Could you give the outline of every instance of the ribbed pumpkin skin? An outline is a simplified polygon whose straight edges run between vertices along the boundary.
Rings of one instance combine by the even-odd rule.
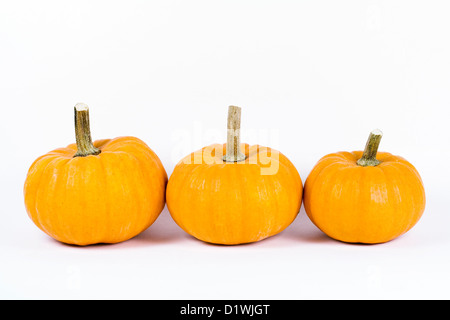
[[[362,155],[362,151],[354,152],[340,152],[327,155],[318,162],[309,175],[305,183],[304,196],[304,204],[306,212],[313,223],[330,237],[344,242],[373,244],[386,242],[398,237],[412,228],[420,220],[425,208],[425,192],[421,178],[414,166],[401,157],[384,152],[378,152],[377,159],[382,162],[376,166],[361,167],[355,163]]]
[[[157,219],[165,204],[165,188],[167,181],[167,175],[158,157],[143,141],[133,137],[121,137],[111,140],[97,140],[93,145],[102,151],[98,156],[73,157],[77,149],[76,144],[55,150],[37,159],[29,169],[24,188],[25,205],[29,216],[36,225],[54,239],[68,244],[85,245],[100,243],[117,243],[132,238],[146,229]]]
[[[226,145],[213,145],[193,153],[180,161],[173,171],[168,183],[166,196],[169,212],[178,225],[189,234],[203,241],[216,244],[231,245],[255,242],[279,233],[292,223],[299,211],[302,199],[302,182],[298,173],[293,164],[280,152],[277,160],[272,149],[258,146],[250,147],[246,144],[241,144],[241,149],[247,157],[246,162],[231,163],[221,162],[222,155],[212,154],[219,163],[211,164],[204,156],[204,150],[221,149],[226,153]],[[279,168],[275,175],[261,175],[261,168],[265,166],[258,160],[259,153],[268,151],[268,158],[274,161],[279,161]]]

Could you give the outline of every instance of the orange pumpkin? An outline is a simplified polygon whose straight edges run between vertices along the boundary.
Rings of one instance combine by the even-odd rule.
[[[315,225],[330,237],[344,242],[373,244],[386,242],[396,238],[410,230],[420,220],[425,208],[425,192],[421,178],[414,166],[401,157],[385,152],[377,152],[382,134],[380,130],[374,130],[369,137],[365,151],[345,152],[332,153],[321,158],[309,175],[305,183],[304,196],[304,202],[306,213]]]
[[[209,243],[231,245],[255,242],[279,233],[292,223],[299,211],[302,199],[302,182],[296,168],[284,155],[273,149],[256,145],[240,144],[240,108],[232,106],[229,109],[227,145],[215,144],[188,155],[177,164],[169,180],[166,195],[168,209],[175,222],[185,231],[198,239]]]
[[[24,187],[25,204],[29,216],[38,227],[54,239],[68,244],[85,245],[100,243],[117,243],[132,238],[146,229],[157,219],[165,204],[165,191],[167,176],[163,166],[156,154],[140,139],[133,137],[122,137],[91,142],[89,123],[89,111],[86,105],[78,103],[75,109],[75,117],[77,144],[54,150],[38,158],[30,167]]]

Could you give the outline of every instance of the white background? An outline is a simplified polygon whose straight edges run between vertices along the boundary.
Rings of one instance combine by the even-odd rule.
[[[0,299],[390,299],[450,299],[449,167],[450,153],[448,126],[450,99],[450,5],[448,1],[330,1],[211,1],[129,1],[0,1],[0,48],[1,148]],[[272,146],[290,158],[304,181],[317,160],[328,152],[361,150],[370,131],[378,127],[385,133],[379,150],[401,155],[414,164],[422,176],[427,194],[427,207],[422,219],[409,233],[389,243],[374,246],[345,244],[330,239],[311,224],[303,209],[292,225],[279,235],[255,244],[231,247],[208,245],[188,236],[174,223],[166,209],[149,229],[135,238],[120,244],[77,247],[60,244],[41,232],[29,219],[24,208],[22,190],[28,168],[35,158],[51,150],[74,142],[73,107],[78,102],[86,102],[91,108],[91,128],[94,139],[131,135],[141,138],[159,155],[169,175],[182,156],[210,143],[226,141],[227,106],[233,104],[242,107],[243,142]]]

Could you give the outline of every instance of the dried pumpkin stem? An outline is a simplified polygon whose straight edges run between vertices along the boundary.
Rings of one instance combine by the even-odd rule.
[[[367,141],[365,149],[361,158],[357,162],[358,165],[363,167],[370,166],[376,166],[380,164],[380,161],[376,159],[377,153],[381,139],[383,134],[380,130],[376,129],[371,132]]]
[[[241,112],[241,108],[236,106],[229,106],[228,112],[227,131],[227,135],[226,154],[223,158],[224,161],[229,162],[237,162],[244,161],[247,157],[240,151],[240,134]]]
[[[91,155],[98,155],[102,151],[95,147],[92,142],[90,130],[89,113],[89,109],[87,105],[82,103],[78,103],[75,107],[75,131],[76,135],[77,151],[74,157],[85,157]]]

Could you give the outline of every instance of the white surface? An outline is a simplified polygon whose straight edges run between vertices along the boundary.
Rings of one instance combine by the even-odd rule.
[[[1,149],[0,298],[32,298],[245,299],[353,299],[450,298],[450,246],[448,193],[450,151],[448,127],[450,96],[450,44],[448,40],[450,4],[446,1],[163,1],[0,1],[0,43]],[[421,222],[407,234],[387,244],[370,246],[345,244],[329,239],[312,225],[302,209],[296,221],[280,235],[255,244],[232,247],[207,245],[188,236],[171,220],[166,208],[154,225],[135,239],[116,245],[100,245],[82,248],[63,245],[51,239],[32,224],[24,210],[22,188],[28,168],[35,158],[53,149],[74,142],[73,106],[80,101],[90,106],[93,139],[132,135],[142,138],[161,158],[169,175],[179,159],[188,153],[213,142],[225,143],[227,107],[232,104],[242,107],[242,141],[275,147],[291,159],[304,181],[318,158],[330,152],[362,149],[370,131],[379,127],[384,133],[380,150],[402,155],[416,166],[423,178],[427,193],[427,207]]]

